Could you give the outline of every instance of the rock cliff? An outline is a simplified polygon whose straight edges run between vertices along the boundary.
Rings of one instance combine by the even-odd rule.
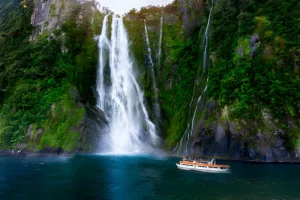
[[[82,13],[78,13],[78,21],[80,21],[83,16],[89,16],[94,14],[96,10],[96,4],[94,1],[84,0],[34,0],[34,5],[33,12],[31,18],[31,23],[35,30],[34,31],[30,39],[31,40],[36,40],[37,36],[41,34],[45,33],[49,35],[53,34],[54,31],[60,29],[63,24],[69,19],[73,12],[76,12],[76,8],[78,8],[79,4],[89,3],[93,6],[85,6],[86,10]]]

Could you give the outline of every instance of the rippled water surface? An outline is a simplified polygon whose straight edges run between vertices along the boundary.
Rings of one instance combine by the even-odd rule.
[[[31,199],[126,199],[219,199],[300,199],[300,165],[292,165],[252,164],[233,162],[223,162],[231,165],[232,169],[232,174],[216,174],[186,171],[181,171],[176,168],[175,163],[180,159],[174,158],[158,158],[147,156],[83,156],[79,155],[74,157],[65,158],[61,157],[42,158],[38,157],[18,158],[14,158],[0,157],[0,199]]]

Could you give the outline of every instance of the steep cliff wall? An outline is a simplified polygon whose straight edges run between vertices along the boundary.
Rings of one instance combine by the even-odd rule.
[[[36,40],[37,36],[44,33],[48,34],[52,34],[56,30],[60,29],[65,22],[70,18],[72,14],[80,4],[90,4],[89,6],[85,6],[85,10],[77,16],[79,22],[85,15],[85,17],[94,15],[96,11],[96,2],[92,1],[80,0],[34,0],[34,5],[33,12],[31,18],[31,23],[35,30],[34,31],[30,39],[32,40]]]
[[[39,34],[46,32],[52,33],[54,30],[60,28],[60,27],[70,16],[74,6],[75,6],[74,2],[71,0],[45,0],[39,1],[41,0],[35,0],[34,3],[34,7],[33,12],[31,18],[31,23],[35,30],[31,37],[31,40],[35,40]]]
[[[298,37],[295,33],[299,23],[296,18],[283,15],[288,12],[296,14],[293,6],[299,6],[298,1],[289,2],[285,1],[281,9],[275,1],[268,1],[264,2],[256,1],[247,2],[243,1],[182,1],[178,0],[164,7],[153,7],[143,8],[140,12],[132,11],[127,15],[129,34],[132,38],[132,49],[141,66],[148,67],[144,57],[146,53],[143,35],[142,22],[146,20],[155,67],[158,78],[160,102],[162,108],[163,120],[162,124],[165,141],[165,147],[171,150],[176,147],[174,153],[178,154],[178,146],[187,146],[185,153],[220,156],[238,159],[268,161],[298,161],[300,136],[299,125],[299,73],[297,57],[299,46]],[[203,57],[205,42],[205,33],[209,14],[212,7],[211,23],[209,44],[210,48],[208,72],[204,70]],[[146,72],[141,77],[150,105],[152,96],[149,77]],[[162,55],[159,57],[160,17],[163,17]],[[181,139],[188,131],[192,131],[188,139]],[[285,17],[279,17],[278,12]]]
[[[64,0],[26,1],[26,6],[24,1],[1,1],[0,8],[0,66],[1,70],[0,103],[0,149],[16,149],[56,153],[84,151],[95,151],[98,147],[98,142],[102,128],[106,123],[103,112],[95,108],[95,96],[93,92],[93,86],[95,86],[97,57],[98,51],[94,35],[99,33],[100,23],[102,16],[96,9],[94,2]],[[95,23],[91,24],[92,18]]]
[[[300,127],[299,121],[300,117],[299,106],[299,74],[298,65],[294,55],[299,51],[299,43],[295,38],[300,37],[296,35],[299,24],[294,16],[296,11],[295,7],[300,7],[299,3],[295,1],[290,2],[285,1],[280,4],[274,1],[253,1],[248,3],[241,1],[218,1],[213,11],[210,44],[210,59],[208,92],[207,99],[210,99],[197,114],[197,123],[193,136],[193,142],[190,146],[190,153],[205,155],[219,155],[235,159],[256,160],[271,162],[284,161],[299,161]],[[290,12],[289,16],[284,14]]]
[[[165,139],[163,147],[171,151],[175,148],[174,154],[198,154],[206,156],[220,156],[237,159],[268,161],[299,161],[300,125],[299,39],[299,17],[300,3],[295,0],[278,2],[273,0],[263,1],[223,0],[217,1],[195,0],[177,0],[163,7],[150,6],[138,10],[131,10],[123,19],[128,32],[132,57],[135,59],[135,72],[139,83],[145,93],[147,110],[153,111],[154,93],[158,92],[162,115],[162,120],[156,124],[160,127],[161,136]],[[99,137],[100,129],[106,124],[102,111],[95,109],[95,86],[98,51],[94,36],[100,33],[103,15],[112,12],[99,13],[95,8],[94,2],[78,2],[71,0],[49,0],[28,2],[28,8],[24,9],[18,0],[0,5],[0,84],[1,121],[0,126],[0,148],[26,148],[35,150],[48,149],[56,151],[69,150],[91,150],[89,141]],[[158,90],[154,91],[151,75],[145,29],[145,22],[148,33]],[[211,28],[207,29],[210,10],[211,14]],[[205,46],[210,46],[207,52],[204,57]],[[150,118],[155,121],[156,117],[153,113]],[[29,38],[35,42],[30,43]]]

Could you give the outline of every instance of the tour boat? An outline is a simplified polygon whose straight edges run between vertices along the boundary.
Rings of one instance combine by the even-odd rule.
[[[179,169],[186,170],[190,170],[206,172],[223,173],[230,173],[230,166],[228,165],[222,165],[216,164],[216,160],[214,158],[210,161],[200,159],[192,160],[191,160],[184,158],[183,160],[176,164],[178,168]]]

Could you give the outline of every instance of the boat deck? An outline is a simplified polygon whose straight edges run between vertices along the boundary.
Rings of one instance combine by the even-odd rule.
[[[208,164],[193,162],[184,161],[180,161],[180,164],[189,165],[193,165],[205,167],[220,168],[230,168],[230,166],[228,165],[224,165],[212,164]]]

